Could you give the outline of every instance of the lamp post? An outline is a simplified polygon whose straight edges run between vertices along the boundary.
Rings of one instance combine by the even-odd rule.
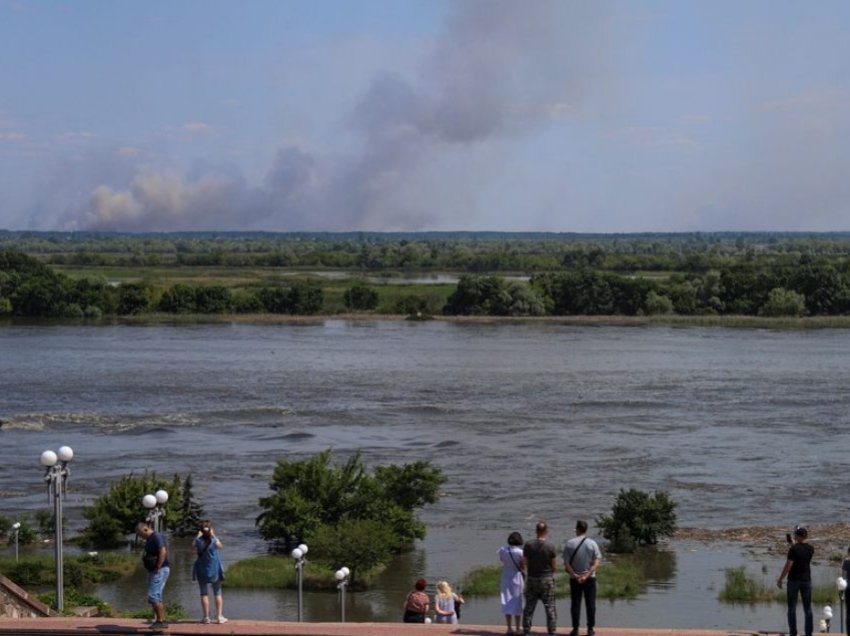
[[[836,587],[838,592],[840,608],[841,633],[847,634],[844,618],[844,610],[846,589],[848,584],[846,579],[841,576],[839,576],[836,581]]]
[[[345,622],[345,594],[346,586],[348,582],[348,578],[350,571],[348,567],[343,567],[335,572],[335,577],[339,582],[337,586],[339,591],[340,605],[340,622]]]
[[[21,525],[21,522],[15,522],[12,527],[14,531],[15,549],[15,559],[17,564],[19,558],[19,533]]]
[[[47,484],[48,498],[53,494],[55,537],[56,593],[56,609],[61,612],[64,610],[63,587],[63,530],[62,501],[66,491],[67,480],[70,474],[68,466],[74,455],[73,450],[67,446],[61,446],[57,452],[48,449],[41,454],[40,462],[45,468],[44,480]]]
[[[826,632],[830,632],[831,620],[833,616],[833,612],[830,605],[826,605],[823,609],[823,619],[821,622],[824,627]]]
[[[298,622],[302,622],[303,612],[303,568],[305,564],[305,556],[308,551],[308,546],[303,543],[291,551],[291,555],[295,562],[297,585],[297,618]]]
[[[163,505],[168,501],[169,495],[165,490],[160,489],[154,494],[146,494],[142,499],[143,506],[149,510],[147,521],[155,532],[160,532],[162,528],[162,519],[166,513]]]

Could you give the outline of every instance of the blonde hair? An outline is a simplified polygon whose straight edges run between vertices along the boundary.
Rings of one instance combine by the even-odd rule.
[[[440,581],[436,584],[436,588],[438,592],[438,595],[444,598],[452,597],[452,589],[447,581]]]

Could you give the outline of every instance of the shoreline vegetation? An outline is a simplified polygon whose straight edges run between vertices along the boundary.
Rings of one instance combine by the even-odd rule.
[[[850,233],[712,233],[587,235],[573,234],[465,232],[450,233],[213,233],[131,234],[36,232],[0,232],[0,316],[100,320],[129,319],[162,322],[159,313],[194,322],[205,320],[273,323],[357,316],[385,319],[429,317],[504,321],[549,319],[567,324],[709,326],[798,329],[850,327]]]
[[[706,315],[688,316],[674,315],[652,316],[596,315],[548,316],[467,316],[383,314],[377,313],[351,313],[299,315],[258,313],[254,314],[172,314],[159,312],[147,314],[93,318],[0,316],[0,324],[28,324],[110,325],[119,324],[152,325],[217,324],[273,325],[315,325],[330,321],[371,322],[431,321],[458,324],[484,325],[537,324],[601,327],[674,327],[687,328],[710,327],[740,329],[794,330],[850,329],[850,316],[770,317],[738,315]]]

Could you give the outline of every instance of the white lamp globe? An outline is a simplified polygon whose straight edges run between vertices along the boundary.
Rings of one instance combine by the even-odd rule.
[[[341,569],[345,576],[349,576],[350,574],[350,570],[348,567],[344,566]]]
[[[58,449],[57,454],[60,461],[65,462],[69,462],[74,458],[74,453],[70,446],[63,446]]]
[[[823,608],[823,614],[826,619],[831,619],[833,616],[833,612],[832,607],[828,605]]]
[[[298,549],[302,552],[302,556],[303,555],[307,554],[308,550],[308,546],[307,545],[302,543],[298,547]]]
[[[424,622],[427,624],[431,624],[432,622],[432,621],[430,617],[426,617]]]
[[[335,576],[336,580],[340,581],[344,579],[346,575],[345,574],[342,570],[338,570],[335,572]]]
[[[15,522],[12,526],[12,528],[16,530],[20,528],[21,527],[21,523],[19,522]]]
[[[304,556],[304,554],[301,550],[301,548],[295,548],[292,552],[292,558],[296,560],[296,561],[302,557]]]
[[[41,454],[40,461],[41,465],[47,467],[52,467],[57,463],[58,459],[56,453],[51,450],[46,450]]]
[[[167,492],[163,489],[156,491],[155,495],[155,499],[157,503],[161,504],[165,504],[168,500],[169,496]]]
[[[145,508],[151,509],[155,507],[157,503],[155,496],[150,494],[146,494],[142,499],[142,503]]]
[[[848,584],[846,579],[840,576],[839,576],[836,581],[836,586],[839,592],[840,591],[845,591],[847,587]]]

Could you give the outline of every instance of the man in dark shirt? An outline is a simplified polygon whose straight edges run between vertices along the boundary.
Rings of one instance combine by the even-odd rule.
[[[166,539],[161,533],[154,531],[147,523],[139,523],[136,527],[136,532],[138,537],[145,540],[143,562],[148,572],[148,601],[151,605],[154,612],[154,621],[151,627],[155,630],[160,630],[167,627],[163,591],[170,573],[170,564],[168,560],[168,551]]]
[[[537,538],[526,542],[523,548],[523,556],[520,567],[527,572],[527,577],[525,589],[525,605],[523,613],[523,631],[525,635],[530,634],[533,616],[538,600],[542,601],[546,612],[548,634],[555,634],[557,627],[557,618],[555,606],[555,591],[554,576],[556,569],[556,550],[547,540],[548,534],[548,525],[543,521],[539,521],[536,527]]]
[[[794,533],[794,542],[789,549],[785,565],[777,581],[777,585],[781,590],[784,577],[788,577],[787,590],[787,601],[789,636],[797,636],[796,601],[798,592],[802,600],[805,622],[805,636],[813,636],[813,616],[811,602],[812,593],[810,564],[815,550],[807,541],[808,533],[806,528],[797,526]]]

